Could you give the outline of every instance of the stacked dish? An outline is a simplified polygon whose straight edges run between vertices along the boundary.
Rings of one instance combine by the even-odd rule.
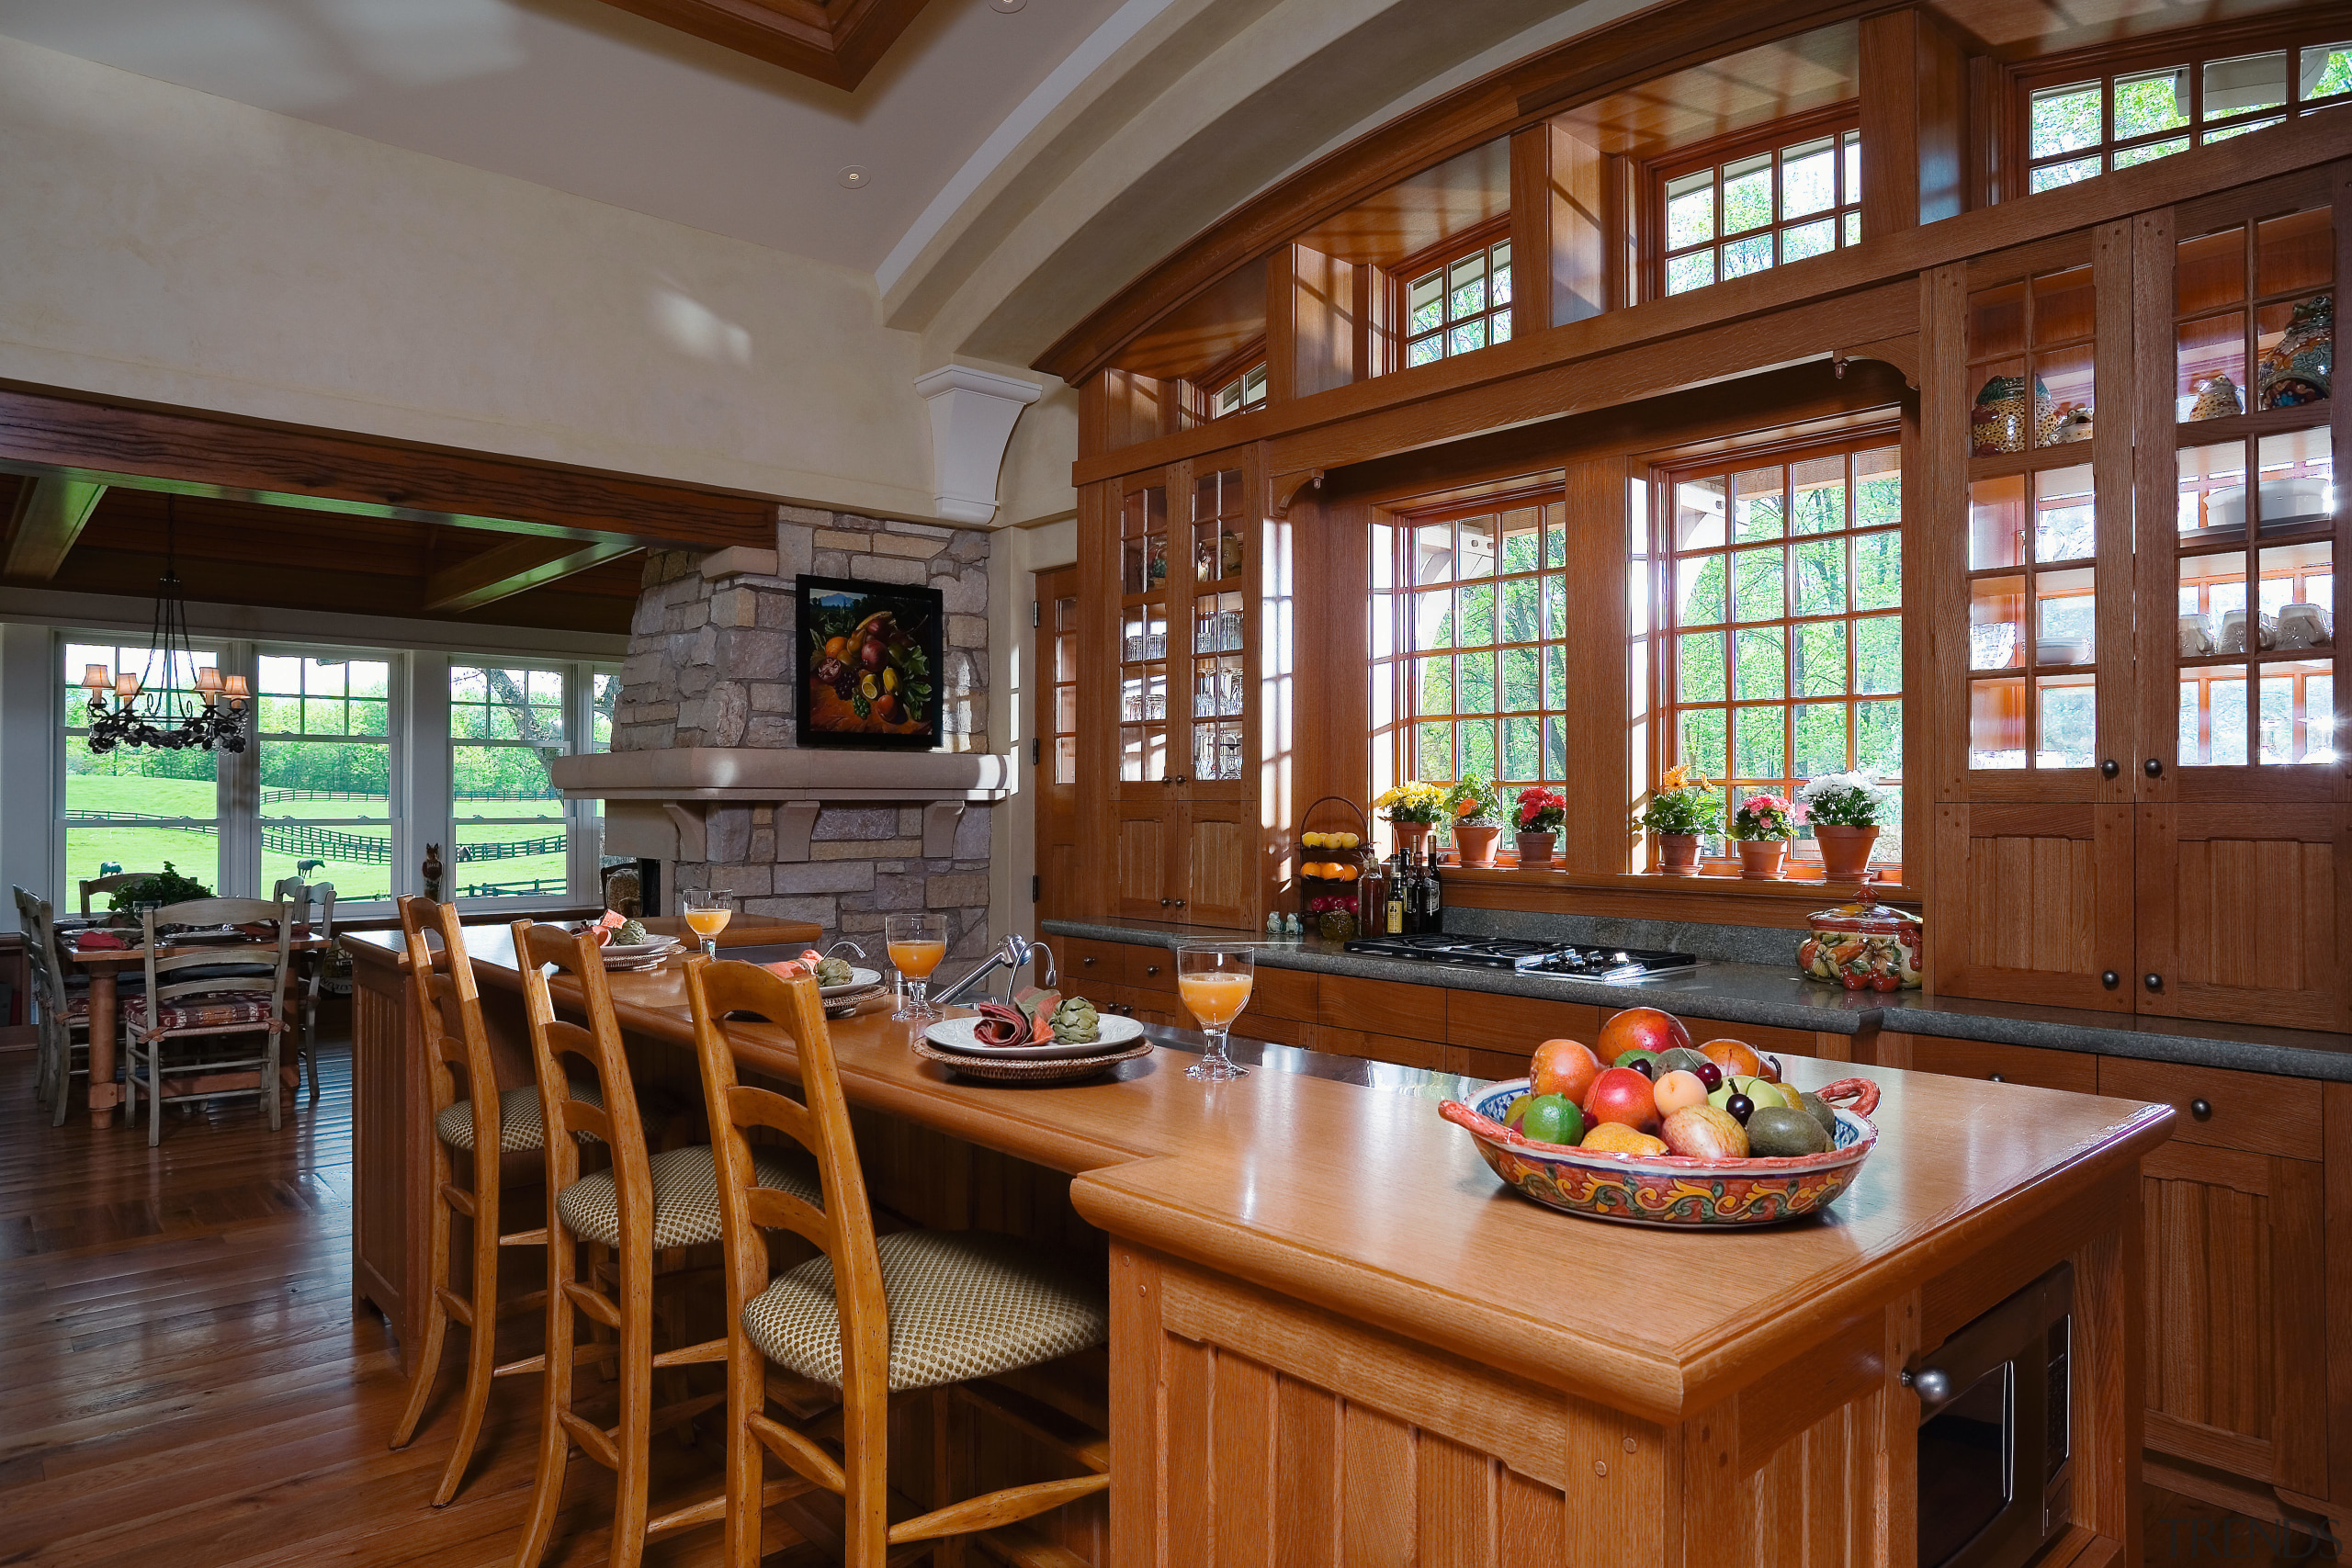
[[[1104,1013],[1098,1018],[1094,1039],[1087,1041],[1028,1040],[1003,1045],[988,1044],[981,1038],[985,1016],[953,1017],[932,1024],[912,1044],[917,1055],[965,1076],[999,1081],[1039,1083],[1066,1082],[1094,1076],[1119,1063],[1145,1055],[1151,1050],[1141,1024],[1132,1018]]]
[[[683,943],[673,937],[662,937],[643,943],[630,944],[609,943],[600,950],[607,972],[648,972],[659,968],[671,957],[683,950]]]

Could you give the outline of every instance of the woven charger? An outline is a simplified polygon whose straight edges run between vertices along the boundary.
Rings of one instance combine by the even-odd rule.
[[[1093,1077],[1118,1064],[1148,1055],[1153,1048],[1148,1040],[1137,1040],[1132,1046],[1096,1056],[1042,1060],[996,1060],[939,1050],[918,1036],[910,1042],[916,1055],[967,1077],[997,1081],[1039,1084],[1071,1081]]]

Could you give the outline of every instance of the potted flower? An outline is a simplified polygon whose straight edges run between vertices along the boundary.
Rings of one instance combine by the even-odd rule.
[[[1685,763],[1668,769],[1652,797],[1636,818],[1637,825],[1651,830],[1657,840],[1660,869],[1668,874],[1697,875],[1701,836],[1716,829],[1718,805],[1706,780]]]
[[[1566,802],[1565,796],[1539,786],[1530,787],[1521,793],[1514,817],[1517,846],[1522,868],[1547,864],[1552,861],[1556,836],[1565,822]]]
[[[1425,852],[1434,824],[1447,814],[1445,785],[1426,781],[1410,781],[1397,784],[1385,792],[1373,804],[1392,826],[1397,847],[1418,856]]]
[[[1492,867],[1504,812],[1502,798],[1496,784],[1474,773],[1453,784],[1446,792],[1445,804],[1463,866]]]
[[[1880,818],[1887,804],[1886,794],[1871,779],[1859,772],[1821,776],[1808,781],[1796,792],[1819,845],[1826,880],[1841,880],[1860,875],[1869,863],[1881,826]]]
[[[1762,879],[1780,878],[1788,841],[1795,837],[1796,828],[1790,801],[1770,794],[1758,794],[1741,802],[1728,824],[1727,835],[1738,844],[1744,877]]]

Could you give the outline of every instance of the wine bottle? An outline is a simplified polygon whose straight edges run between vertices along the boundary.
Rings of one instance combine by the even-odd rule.
[[[1383,930],[1389,935],[1401,935],[1407,932],[1406,896],[1408,887],[1405,855],[1400,850],[1396,856],[1387,882],[1387,898]]]
[[[1442,895],[1437,853],[1433,848],[1429,855],[1424,874],[1423,907],[1423,931],[1432,934],[1442,933]]]

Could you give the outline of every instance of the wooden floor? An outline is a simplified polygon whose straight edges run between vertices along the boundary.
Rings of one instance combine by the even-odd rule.
[[[385,1328],[371,1310],[355,1314],[350,1283],[350,1134],[348,1055],[329,1046],[317,1108],[300,1099],[276,1135],[248,1101],[167,1114],[161,1147],[150,1151],[142,1129],[94,1133],[80,1113],[56,1130],[33,1110],[31,1054],[0,1052],[0,1564],[199,1568],[509,1564],[526,1503],[537,1428],[535,1382],[501,1380],[467,1489],[443,1511],[425,1503],[447,1453],[451,1374],[415,1443],[400,1454],[384,1447],[402,1394]],[[2275,1542],[2247,1519],[2153,1490],[2147,1496],[2147,1563],[2313,1562],[2311,1541]],[[575,1460],[553,1565],[604,1562],[610,1480],[594,1463]],[[716,1484],[716,1450],[684,1450],[657,1438],[667,1469],[656,1500],[683,1500]],[[688,1565],[718,1560],[715,1526],[652,1547],[649,1563]]]

